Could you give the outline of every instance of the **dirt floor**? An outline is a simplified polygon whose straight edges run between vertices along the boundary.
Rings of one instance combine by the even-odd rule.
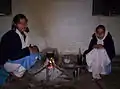
[[[114,69],[110,75],[105,77],[104,80],[103,80],[107,88],[108,89],[120,89],[120,77],[119,79],[120,73],[120,69],[116,69],[115,71]]]
[[[96,81],[92,81],[91,74],[87,72],[85,72],[81,73],[79,80],[73,80],[65,82],[60,82],[56,83],[54,82],[50,82],[50,85],[49,82],[47,83],[44,81],[36,81],[34,77],[31,75],[27,73],[25,75],[22,79],[18,80],[15,80],[6,84],[4,87],[0,87],[0,89],[120,89],[120,77],[119,79],[120,73],[120,57],[119,57],[115,59],[119,61],[114,61],[116,62],[112,63],[112,73],[110,75],[106,76],[104,76],[102,80],[95,82]]]
[[[74,80],[67,82],[61,82],[57,84],[54,84],[54,83],[51,85],[48,84],[43,82],[44,81],[39,82],[33,79],[35,78],[31,76],[32,75],[26,74],[24,78],[21,79],[16,81],[17,80],[15,80],[10,83],[6,84],[3,88],[1,86],[1,89],[120,89],[120,80],[119,76],[120,74],[120,70],[118,69],[113,69],[112,73],[108,76],[103,76],[105,77],[101,80],[96,82],[94,81],[92,81],[91,76],[91,74],[89,73],[85,73],[81,74],[80,79],[78,80]]]

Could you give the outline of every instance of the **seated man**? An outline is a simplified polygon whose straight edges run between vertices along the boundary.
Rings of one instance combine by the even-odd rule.
[[[115,49],[113,40],[111,34],[107,31],[103,25],[99,25],[96,29],[95,33],[92,36],[91,42],[90,42],[88,50],[84,52],[84,56],[86,57],[86,62],[88,66],[88,71],[91,72],[92,72],[92,77],[95,79],[101,79],[100,75],[102,74],[106,75],[104,74],[109,74],[111,71],[111,61],[115,55]]]
[[[10,73],[17,77],[22,77],[24,74],[26,70],[30,69],[30,67],[34,65],[37,59],[38,56],[39,58],[39,52],[37,47],[35,46],[32,47],[27,45],[28,40],[28,36],[27,33],[29,30],[27,26],[27,21],[28,23],[27,17],[22,14],[17,14],[13,19],[12,26],[11,30],[4,34],[2,38],[1,37],[0,48],[0,65],[3,65],[5,70]]]

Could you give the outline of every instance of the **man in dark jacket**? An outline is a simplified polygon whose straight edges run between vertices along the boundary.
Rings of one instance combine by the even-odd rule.
[[[32,58],[31,58],[31,54],[34,54],[38,53],[38,48],[36,47],[29,47],[27,44],[28,40],[27,42],[27,31],[25,30],[28,30],[27,24],[28,20],[27,20],[26,16],[25,16],[22,14],[17,14],[13,19],[12,25],[12,29],[3,35],[1,39],[0,46],[0,65],[4,66],[4,67],[7,71],[8,72],[12,72],[15,76],[20,77],[22,77],[25,71],[26,70],[30,68],[30,66],[32,66],[35,62],[34,58]],[[33,57],[33,55],[32,56]]]

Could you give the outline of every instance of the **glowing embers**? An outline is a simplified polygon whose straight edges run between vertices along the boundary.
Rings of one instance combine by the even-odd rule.
[[[49,60],[48,57],[46,61],[49,62],[47,64],[47,68],[50,69],[55,67],[55,63],[54,58],[51,57]]]

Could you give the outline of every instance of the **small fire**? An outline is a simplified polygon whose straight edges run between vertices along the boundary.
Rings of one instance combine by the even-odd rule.
[[[48,69],[50,69],[54,68],[54,63],[55,63],[53,58],[50,58],[48,65]]]

